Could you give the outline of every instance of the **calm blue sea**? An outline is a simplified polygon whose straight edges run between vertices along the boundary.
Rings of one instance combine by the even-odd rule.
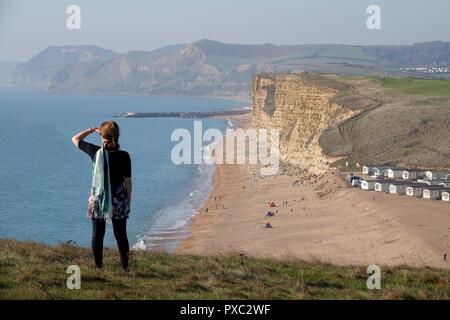
[[[131,111],[201,111],[231,108],[241,106],[238,102],[210,99],[165,97],[57,94],[16,91],[0,91],[0,238],[13,238],[23,240],[31,240],[52,244],[72,240],[83,247],[90,244],[91,223],[85,215],[91,180],[91,159],[72,145],[71,138],[74,134],[86,128],[95,126],[119,113]],[[210,190],[213,167],[205,165],[189,165],[175,166],[170,159],[170,152],[175,143],[170,140],[172,131],[177,128],[185,128],[193,131],[193,119],[151,118],[134,119],[114,118],[121,127],[121,146],[131,154],[133,168],[133,206],[128,226],[130,243],[142,248],[149,248],[161,238],[186,225],[192,215],[205,201]],[[224,130],[227,125],[223,120],[203,120],[204,129],[212,127]],[[112,229],[109,224],[105,241],[105,245],[115,245]],[[99,135],[93,135],[86,140],[99,144]]]

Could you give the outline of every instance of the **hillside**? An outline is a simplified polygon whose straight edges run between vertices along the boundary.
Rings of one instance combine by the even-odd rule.
[[[450,169],[450,147],[447,142],[450,138],[450,80],[402,79],[341,79],[359,93],[378,103],[372,108],[362,108],[360,113],[341,123],[326,130],[320,139],[320,143],[326,154],[337,157],[343,156],[352,163],[396,163],[403,166],[423,168]]]
[[[433,41],[433,42],[420,43],[409,46],[368,46],[363,49],[364,52],[381,60],[389,63],[403,66],[420,65],[425,65],[429,66],[434,65],[449,65],[450,53],[450,42]]]
[[[35,89],[50,89],[54,84],[66,81],[68,76],[65,76],[67,68],[81,72],[91,72],[100,66],[104,62],[118,56],[114,52],[95,46],[85,45],[87,46],[55,46],[49,47],[25,63],[18,65],[15,71],[13,81],[14,86]]]
[[[389,268],[382,268],[382,290],[367,290],[366,283],[367,278],[366,267],[339,267],[290,261],[258,260],[239,256],[217,257],[177,256],[144,252],[133,252],[131,259],[132,271],[128,274],[119,273],[117,252],[109,249],[105,252],[105,270],[97,271],[91,267],[92,261],[90,250],[68,245],[52,247],[34,243],[26,243],[9,240],[0,240],[0,299],[450,299],[449,271],[434,269],[418,269],[405,267]],[[81,290],[67,290],[66,285],[67,276],[66,268],[75,264],[81,268]]]
[[[405,75],[412,74],[398,68],[421,66],[450,65],[449,43],[434,42],[409,46],[375,46],[371,47],[327,44],[321,45],[284,45],[262,44],[258,45],[228,44],[210,40],[202,40],[191,44],[181,44],[164,47],[153,51],[131,51],[120,54],[94,46],[73,46],[49,47],[27,62],[18,66],[13,79],[14,86],[18,88],[28,88],[55,91],[94,92],[145,94],[200,95],[249,98],[251,89],[251,77],[255,74],[271,72],[285,72],[298,73],[306,70],[320,73],[353,75],[382,74]]]

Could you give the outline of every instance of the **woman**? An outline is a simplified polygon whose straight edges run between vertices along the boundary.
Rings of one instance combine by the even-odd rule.
[[[131,162],[129,154],[125,151],[120,150],[119,141],[120,130],[118,125],[113,121],[108,121],[101,124],[99,128],[91,128],[83,131],[75,135],[72,140],[75,146],[90,156],[93,161],[92,188],[89,198],[87,215],[92,221],[92,247],[96,268],[102,268],[103,252],[103,241],[105,233],[106,219],[111,219],[114,233],[118,245],[121,265],[123,271],[128,271],[128,262],[129,244],[126,231],[126,225],[130,210],[132,189],[131,168]],[[85,138],[95,132],[99,133],[102,140],[102,147],[84,141]]]

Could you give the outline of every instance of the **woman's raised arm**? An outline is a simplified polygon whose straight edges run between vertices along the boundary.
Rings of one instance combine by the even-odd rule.
[[[98,129],[94,127],[93,127],[80,132],[72,137],[72,141],[75,146],[78,147],[78,143],[83,140],[88,136],[94,132],[98,131]]]

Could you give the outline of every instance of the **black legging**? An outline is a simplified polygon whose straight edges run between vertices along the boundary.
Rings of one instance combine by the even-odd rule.
[[[121,265],[122,269],[128,269],[128,262],[129,244],[126,229],[126,225],[127,219],[112,219],[113,229],[114,233],[118,246],[120,257]],[[103,242],[105,233],[106,225],[106,219],[91,219],[92,221],[93,232],[92,235],[92,249],[94,257],[96,268],[102,268],[103,264]]]

